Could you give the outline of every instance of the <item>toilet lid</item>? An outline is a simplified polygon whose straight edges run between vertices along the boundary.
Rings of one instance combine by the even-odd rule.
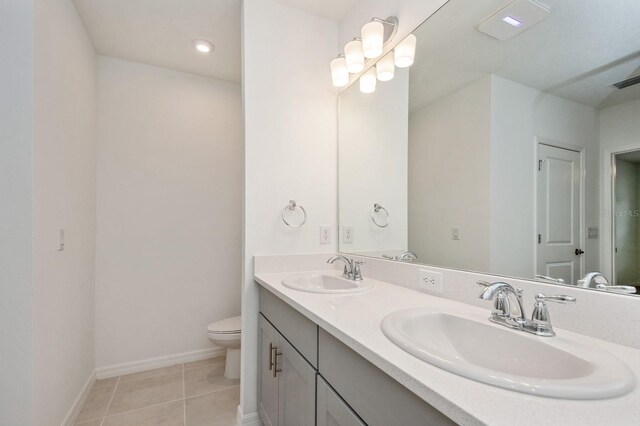
[[[211,333],[237,333],[241,331],[241,316],[236,316],[217,321],[212,323],[207,326],[207,331]]]

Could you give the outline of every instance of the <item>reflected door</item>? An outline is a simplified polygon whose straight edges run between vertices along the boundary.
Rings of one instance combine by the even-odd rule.
[[[580,246],[582,240],[580,220],[581,214],[581,174],[582,169],[581,156],[579,152],[547,145],[538,144],[537,197],[537,274],[563,279],[566,283],[575,284],[581,273],[582,260],[584,252]]]

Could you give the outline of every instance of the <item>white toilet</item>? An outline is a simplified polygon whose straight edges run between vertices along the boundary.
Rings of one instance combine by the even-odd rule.
[[[208,325],[207,330],[208,336],[211,341],[217,345],[227,348],[225,371],[224,376],[228,379],[240,379],[240,356],[241,334],[241,316],[227,318]]]

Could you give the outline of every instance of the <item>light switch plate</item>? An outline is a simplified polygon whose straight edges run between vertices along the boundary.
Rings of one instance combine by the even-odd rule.
[[[432,271],[423,269],[418,270],[418,287],[433,293],[441,294],[443,291],[443,274],[439,272]]]
[[[452,239],[455,240],[460,240],[460,229],[458,228],[452,228]]]

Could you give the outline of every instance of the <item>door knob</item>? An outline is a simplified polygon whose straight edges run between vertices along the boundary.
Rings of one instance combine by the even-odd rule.
[[[583,250],[577,248],[576,250],[575,248],[575,255],[577,256],[581,255],[585,253]]]

